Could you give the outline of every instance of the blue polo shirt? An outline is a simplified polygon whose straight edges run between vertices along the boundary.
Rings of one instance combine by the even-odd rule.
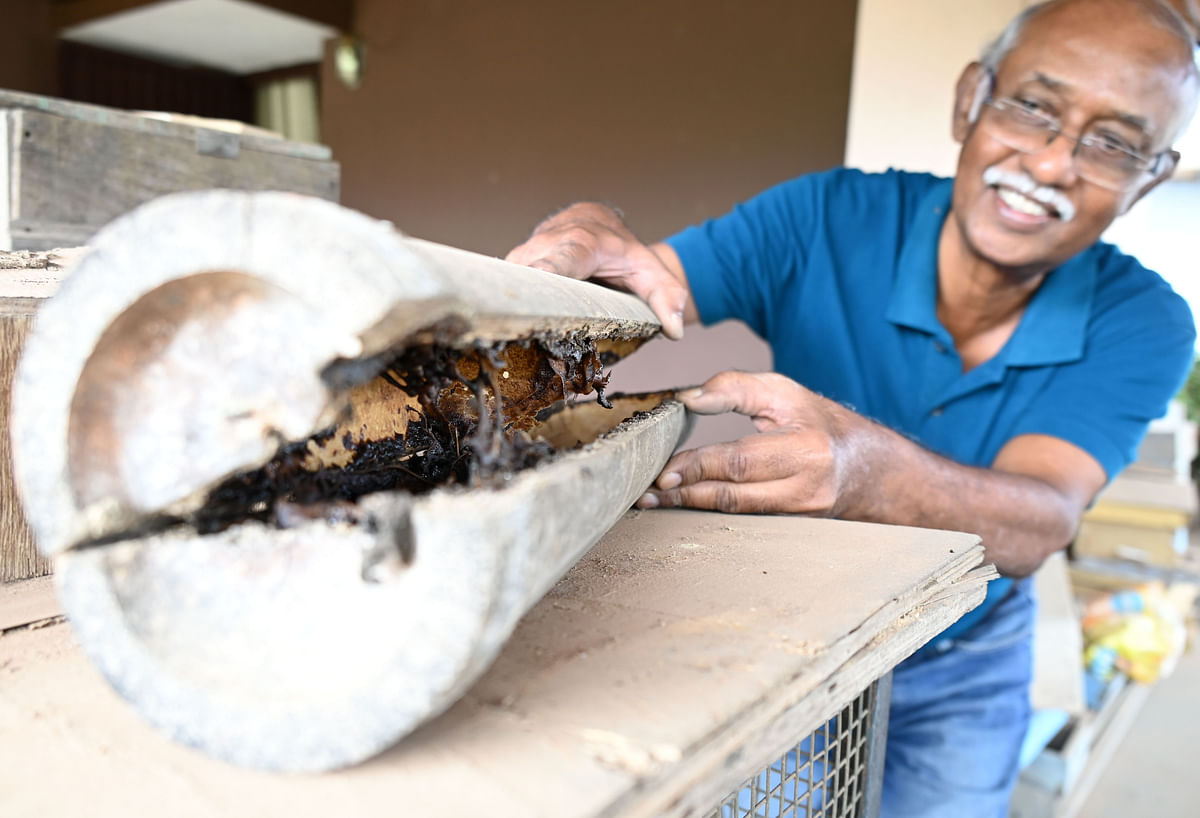
[[[775,370],[913,439],[929,449],[964,464],[988,467],[1006,442],[1022,433],[1058,436],[1090,453],[1112,478],[1133,459],[1150,420],[1161,416],[1192,365],[1195,332],[1189,306],[1158,276],[1109,244],[1097,243],[1050,273],[1033,297],[1012,337],[994,358],[965,373],[952,339],[936,316],[938,238],[950,206],[953,179],[893,171],[877,175],[840,168],[787,181],[734,208],[728,215],[687,229],[668,240],[681,259],[703,323],[739,318],[771,345]],[[941,634],[943,638],[966,632],[1009,589],[1011,579],[990,583],[987,600]]]

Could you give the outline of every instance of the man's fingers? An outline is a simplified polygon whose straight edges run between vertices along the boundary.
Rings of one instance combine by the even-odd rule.
[[[561,265],[556,263],[551,258],[543,257],[529,262],[526,266],[553,274],[563,276],[568,275],[562,271]]]
[[[668,275],[664,272],[658,280],[650,282],[645,293],[639,293],[635,287],[631,289],[645,300],[661,323],[663,334],[673,340],[680,340],[684,333],[684,312],[688,294],[688,290]],[[645,288],[645,282],[641,282]]]
[[[507,261],[578,279],[591,279],[629,291],[647,303],[661,324],[664,335],[674,340],[682,338],[690,304],[690,292],[674,251],[666,245],[656,245],[657,251],[641,243],[610,209],[594,205],[583,204],[574,206],[542,223],[526,241],[509,252]]]
[[[589,278],[629,291],[646,302],[662,325],[664,335],[674,340],[681,339],[684,331],[684,312],[688,297],[688,289],[662,268],[661,264],[649,253],[643,258],[612,260],[602,254],[602,248],[592,246],[579,241],[550,240],[547,234],[539,234],[510,252],[505,260],[561,275],[584,279]],[[643,260],[647,266],[635,266]]]
[[[539,269],[556,274],[574,278],[585,279],[597,272],[598,264],[596,249],[581,242],[551,238],[548,234],[540,234],[533,237],[525,243],[512,250],[506,257],[507,261]]]
[[[700,388],[676,393],[690,410],[706,414],[734,411],[753,417],[760,434],[680,453],[669,460],[652,489],[638,502],[642,508],[683,506],[732,512],[766,512],[827,514],[837,507],[839,495],[839,451],[824,414],[827,402],[782,375],[725,372],[713,377]]]
[[[505,260],[511,263],[534,267],[535,262],[541,259],[546,249],[539,237],[535,236],[525,242],[515,247],[506,255]]]
[[[682,339],[684,331],[685,312],[690,298],[690,292],[686,284],[672,272],[661,256],[649,247],[642,246],[629,255],[624,285],[648,304],[662,325],[663,334],[673,340]],[[673,251],[669,251],[674,259]]]
[[[637,504],[640,508],[691,508],[720,511],[728,513],[766,513],[791,511],[786,502],[788,488],[781,480],[757,483],[733,483],[718,481],[707,481],[701,483],[669,490],[652,490],[643,495]]]
[[[737,483],[758,483],[784,479],[803,467],[803,453],[798,450],[792,437],[763,434],[749,437],[733,442],[715,444],[677,454],[667,463],[655,484],[661,491],[698,484],[709,481],[723,481]]]
[[[559,225],[549,225],[543,222],[525,242],[511,250],[506,257],[507,261],[541,269],[561,275],[581,279],[585,279],[597,273],[601,267],[602,245],[606,237],[611,238],[606,230],[575,223]]]
[[[786,378],[769,374],[756,374],[733,371],[727,371],[714,376],[700,387],[679,392],[677,396],[689,410],[697,414],[708,415],[736,412],[753,418],[774,413],[784,390],[795,385]]]
[[[556,275],[567,275],[561,269],[560,264],[556,263],[552,256],[540,253],[538,248],[530,248],[525,244],[513,249],[504,259],[508,262],[542,270]]]

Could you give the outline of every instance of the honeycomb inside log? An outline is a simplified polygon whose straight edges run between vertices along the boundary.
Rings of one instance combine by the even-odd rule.
[[[187,520],[202,533],[213,533],[248,519],[286,527],[307,519],[354,520],[354,500],[377,491],[401,491],[416,495],[444,487],[500,487],[515,474],[563,451],[588,443],[640,412],[651,410],[671,394],[666,392],[608,399],[606,367],[619,355],[598,350],[594,339],[533,339],[458,349],[432,341],[405,348],[389,358],[372,379],[349,388],[347,406],[340,421],[305,440],[283,444],[274,458],[261,467],[235,474],[210,491],[206,503]],[[576,398],[594,393],[597,400],[576,402]],[[346,375],[333,373],[329,380],[343,380]]]

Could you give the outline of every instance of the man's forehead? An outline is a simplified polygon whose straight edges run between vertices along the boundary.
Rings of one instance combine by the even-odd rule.
[[[1069,95],[1073,89],[1069,80],[1035,69],[1025,81],[1045,88],[1051,91]],[[1105,112],[1104,117],[1122,122],[1129,126],[1144,132],[1148,131],[1151,126],[1150,122],[1144,114],[1130,110],[1125,110],[1121,108],[1113,108]]]
[[[1012,46],[1014,52],[1026,49],[1043,49],[1065,41],[1073,42],[1080,52],[1091,51],[1112,61],[1128,60],[1170,71],[1177,70],[1184,76],[1194,69],[1195,54],[1194,35],[1187,22],[1163,0],[1062,0],[1045,5],[1028,19]],[[1180,0],[1197,5],[1200,0]]]
[[[1093,2],[1066,3],[1031,19],[997,69],[997,79],[1005,93],[1023,83],[1037,83],[1065,95],[1087,95],[1102,99],[1112,107],[1111,115],[1145,130],[1151,122],[1169,120],[1176,109],[1185,106],[1195,70],[1189,42],[1144,14],[1135,13],[1136,3]],[[1115,9],[1115,15],[1083,13],[1088,10]]]

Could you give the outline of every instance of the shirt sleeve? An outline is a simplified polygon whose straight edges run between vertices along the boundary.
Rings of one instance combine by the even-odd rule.
[[[771,188],[744,203],[737,205],[726,215],[686,229],[667,239],[680,258],[702,322],[708,324],[731,318],[742,320],[761,337],[767,337],[773,314],[774,294],[805,267],[810,239],[819,228],[822,212],[819,202],[832,174],[836,171],[796,178]]]
[[[1120,306],[1098,315],[1089,331],[1085,353],[1079,360],[1056,368],[1041,396],[1019,419],[1013,434],[1043,434],[1063,439],[1085,450],[1100,463],[1110,481],[1135,459],[1137,450],[1150,422],[1164,415],[1170,400],[1178,393],[1192,366],[1196,334],[1190,309],[1161,279],[1137,265],[1139,271],[1155,280],[1155,286],[1146,287]]]

